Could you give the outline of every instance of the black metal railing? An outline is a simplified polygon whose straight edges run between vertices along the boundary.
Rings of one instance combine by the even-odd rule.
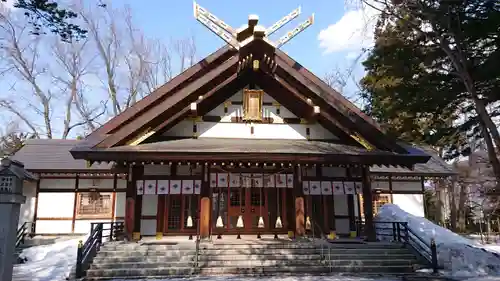
[[[439,268],[437,256],[437,249],[434,238],[430,242],[426,242],[422,237],[418,235],[409,227],[407,222],[388,222],[378,221],[373,223],[375,232],[378,237],[383,237],[390,238],[387,240],[391,240],[397,242],[401,242],[408,246],[421,256],[431,267],[436,274]]]
[[[108,222],[104,223],[102,222],[100,223],[91,223],[91,230],[88,238],[84,243],[81,239],[78,245],[76,267],[76,278],[80,278],[84,277],[86,272],[89,267],[91,262],[98,252],[103,242],[103,239],[106,238],[109,240],[118,240],[124,237],[124,222]],[[109,226],[109,228],[105,228],[105,226]]]
[[[20,244],[24,244],[27,235],[32,237],[35,233],[35,222],[31,222],[27,221],[29,222],[24,222],[21,227],[17,230],[16,236],[16,240],[15,247],[17,248]]]

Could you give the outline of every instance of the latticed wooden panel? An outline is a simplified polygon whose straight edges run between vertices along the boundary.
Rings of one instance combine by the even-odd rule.
[[[77,216],[81,217],[84,216],[107,216],[111,215],[112,211],[112,196],[110,193],[90,192],[82,192],[78,194]]]

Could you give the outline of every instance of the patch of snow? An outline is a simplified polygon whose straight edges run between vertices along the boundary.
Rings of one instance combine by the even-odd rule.
[[[60,241],[50,245],[34,246],[23,250],[20,256],[29,258],[28,259],[27,263],[14,265],[13,280],[49,281],[58,281],[66,280],[76,263],[77,248],[79,240],[85,241],[87,237],[80,237],[82,238]]]
[[[392,204],[386,204],[380,208],[377,216],[373,219],[377,222],[407,222],[410,230],[422,239],[423,243],[430,245],[433,238],[437,246],[438,260],[438,264],[444,268],[446,274],[457,277],[500,276],[500,258],[495,254],[478,243],[463,237],[424,218],[415,216],[404,211],[399,206]],[[392,230],[388,229],[377,230],[377,238],[381,240],[392,240]],[[377,224],[377,227],[390,228],[392,224],[383,224],[383,226]]]

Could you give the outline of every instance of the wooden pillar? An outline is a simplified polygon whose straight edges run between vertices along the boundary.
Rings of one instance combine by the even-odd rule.
[[[296,166],[294,170],[294,185],[293,190],[294,188],[295,206],[295,236],[300,237],[305,235],[305,214],[304,197],[302,188],[302,184],[300,172],[300,167]]]
[[[79,176],[80,175],[76,174],[75,179],[74,193],[73,212],[72,218],[71,233],[74,233],[75,227],[75,223],[77,211],[77,202],[78,196],[79,190],[78,192],[79,186]]]
[[[38,213],[38,207],[40,188],[41,178],[41,174],[38,174],[39,178],[37,181],[36,186],[36,190],[34,206],[33,223],[35,224],[33,230],[35,233],[31,233],[34,235],[36,233],[36,225]]]
[[[363,198],[363,205],[365,221],[365,234],[368,241],[375,241],[376,239],[375,229],[373,223],[373,196],[371,187],[371,183],[369,167],[363,167],[362,184],[363,184],[362,188]]]
[[[125,218],[125,225],[126,231],[129,236],[132,240],[140,240],[140,228],[142,208],[142,196],[137,194],[136,181],[142,179],[143,170],[143,166],[129,166],[129,173],[127,183],[126,197]]]
[[[210,235],[211,207],[210,193],[209,170],[208,164],[202,167],[202,181],[200,195],[201,198],[200,203],[200,213],[199,217],[200,231],[200,238],[208,238]]]

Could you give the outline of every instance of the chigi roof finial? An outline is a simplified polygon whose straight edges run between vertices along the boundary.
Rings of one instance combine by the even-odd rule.
[[[314,23],[314,13],[306,20],[293,29],[287,32],[279,39],[275,42],[270,41],[268,37],[292,20],[299,16],[301,12],[301,8],[300,6],[268,28],[258,25],[259,16],[255,15],[249,15],[248,22],[247,24],[236,30],[195,2],[193,2],[194,14],[195,18],[231,46],[238,50],[243,46],[256,39],[262,39],[274,47],[279,48],[285,44],[298,34]]]

